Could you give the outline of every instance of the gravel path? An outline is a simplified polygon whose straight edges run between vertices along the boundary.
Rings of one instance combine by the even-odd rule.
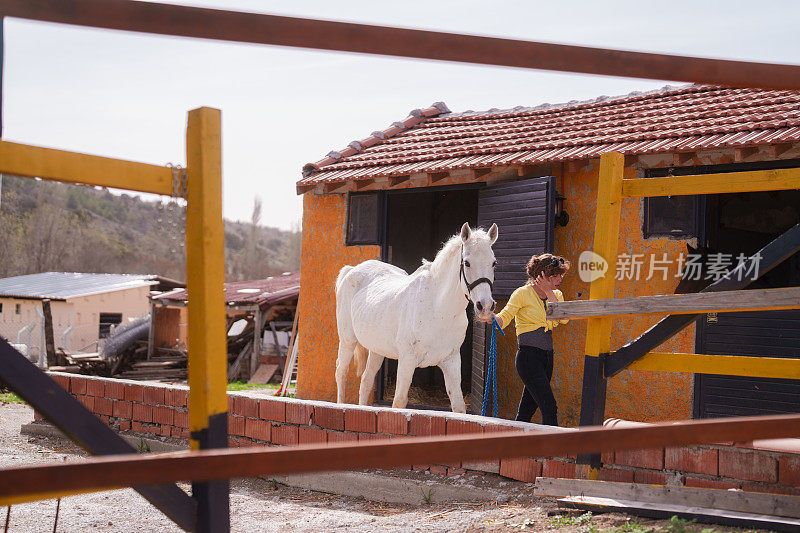
[[[676,531],[667,521],[657,521],[616,514],[589,516],[559,510],[553,499],[527,497],[501,504],[454,504],[415,506],[386,504],[359,498],[351,498],[292,488],[262,479],[234,480],[231,491],[231,530],[235,532],[313,532],[338,530],[352,532],[390,531],[396,532],[437,531],[507,531],[523,529],[527,531],[623,531],[643,533],[649,530]],[[65,497],[61,500],[57,528],[58,532],[172,532],[181,530],[131,489]],[[20,427],[33,421],[32,411],[26,404],[0,404],[0,468],[43,462],[69,461],[86,455],[70,442],[61,439],[20,435]],[[36,533],[53,531],[57,503],[53,499],[11,506],[9,533]],[[7,509],[0,509],[0,529],[5,523]],[[709,527],[691,525],[682,531],[700,531]],[[715,527],[715,531],[736,531],[731,529]]]

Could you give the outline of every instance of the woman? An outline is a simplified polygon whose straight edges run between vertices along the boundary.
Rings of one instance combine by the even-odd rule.
[[[495,317],[501,328],[505,328],[515,318],[518,348],[515,362],[517,371],[524,384],[524,390],[519,404],[516,421],[530,422],[538,406],[542,412],[542,422],[546,425],[557,425],[557,405],[550,384],[553,372],[553,351],[552,328],[569,320],[547,320],[545,302],[564,301],[563,294],[558,289],[563,277],[570,267],[570,262],[559,256],[547,253],[531,258],[527,265],[526,270],[529,279],[527,283],[513,292],[505,308]]]

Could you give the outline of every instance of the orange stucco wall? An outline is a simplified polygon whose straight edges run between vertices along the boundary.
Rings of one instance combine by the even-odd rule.
[[[345,197],[341,195],[317,195],[308,192],[304,197],[301,260],[301,290],[298,309],[299,315],[300,339],[298,369],[297,398],[336,401],[335,366],[338,348],[338,339],[335,315],[335,281],[341,268],[346,264],[355,265],[365,260],[380,258],[380,246],[344,246],[344,233],[346,210]],[[347,402],[357,403],[358,382],[355,373],[355,365],[351,365],[347,383]]]
[[[341,266],[380,256],[379,247],[345,247],[343,243],[345,208],[343,196],[315,196],[309,193],[304,198],[304,211],[300,319],[303,326],[298,397],[328,400],[335,398],[334,368],[338,342],[335,321],[334,281]],[[692,410],[692,374],[624,371],[608,383],[606,416],[642,421],[651,421],[690,418]],[[592,249],[599,161],[593,161],[559,179],[558,188],[566,198],[564,207],[570,215],[569,225],[555,229],[555,252],[572,260],[574,267],[561,286],[566,300],[588,299],[588,284],[581,281],[576,273],[579,252]],[[560,425],[575,426],[579,420],[586,324],[584,320],[575,320],[554,330],[555,366],[552,384],[558,403]],[[624,199],[620,226],[619,253],[655,255],[660,259],[664,252],[672,259],[685,250],[685,242],[665,238],[642,240],[641,199]],[[508,326],[505,337],[498,337],[498,382],[500,415],[504,418],[514,418],[522,387],[514,366],[516,343],[513,326]],[[648,281],[617,280],[615,297],[627,297],[672,293],[677,283],[677,265],[673,260],[667,280],[658,275]],[[616,349],[639,336],[663,316],[626,317],[615,320],[611,340],[611,350]],[[694,352],[694,327],[691,326],[661,346],[660,351]],[[352,367],[348,383],[348,401],[355,401],[356,378]],[[626,178],[636,177],[633,169],[626,169]],[[615,275],[615,267],[611,264],[608,275]],[[538,412],[533,421],[541,421]]]
[[[650,421],[691,418],[692,410],[692,375],[683,373],[635,372],[627,370],[608,381],[606,416],[641,421]],[[563,180],[559,180],[558,189],[566,197],[565,209],[571,217],[566,227],[557,226],[555,232],[555,251],[572,261],[573,268],[564,279],[561,288],[567,300],[588,299],[589,284],[581,281],[577,274],[577,264],[580,251],[592,249],[595,222],[598,162],[594,161],[571,174],[565,173]],[[579,420],[586,328],[586,320],[573,320],[568,324],[560,326],[554,330],[554,373],[552,384],[559,408],[559,425],[576,426]],[[665,252],[672,259],[686,250],[685,242],[665,238],[642,240],[641,199],[623,199],[618,254],[645,254],[646,260],[653,253],[659,260]],[[514,366],[516,340],[513,325],[505,329],[506,336],[498,339],[498,382],[500,411],[503,418],[513,418],[523,388]],[[659,272],[649,281],[620,280],[616,282],[615,297],[628,297],[672,293],[678,281],[675,277],[677,266],[673,260],[666,281]],[[611,350],[616,349],[636,338],[664,316],[650,315],[615,319],[611,340]],[[694,352],[694,329],[693,325],[663,344],[659,351]],[[626,169],[625,178],[636,178],[634,169]],[[608,275],[615,275],[614,265],[610,265]],[[538,411],[533,420],[540,423],[541,417]]]

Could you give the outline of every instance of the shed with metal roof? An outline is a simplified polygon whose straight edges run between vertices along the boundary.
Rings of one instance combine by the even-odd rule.
[[[101,339],[105,338],[114,326],[145,315],[149,312],[149,297],[151,289],[171,287],[179,283],[152,275],[55,272],[44,272],[0,279],[0,334],[13,342],[28,345],[29,357],[42,361],[39,356],[43,351],[43,338],[42,299],[51,300],[51,309],[56,347],[69,352],[95,352]]]

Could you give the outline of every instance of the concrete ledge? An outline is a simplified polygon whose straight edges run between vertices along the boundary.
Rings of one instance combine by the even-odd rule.
[[[369,472],[330,472],[274,477],[276,481],[294,487],[346,496],[359,497],[388,503],[417,505],[456,502],[502,502],[531,496],[524,493],[525,483],[502,480],[498,477],[491,479],[481,476],[468,474],[456,479],[422,474],[425,479],[391,475]]]
[[[169,442],[165,442],[157,439],[147,438],[137,435],[130,435],[117,432],[117,434],[137,450],[144,442],[149,448],[150,452],[155,453],[161,453],[190,450],[188,444],[184,445]],[[61,430],[49,423],[40,421],[34,421],[21,427],[20,433],[26,435],[65,439],[74,442],[65,434]]]

